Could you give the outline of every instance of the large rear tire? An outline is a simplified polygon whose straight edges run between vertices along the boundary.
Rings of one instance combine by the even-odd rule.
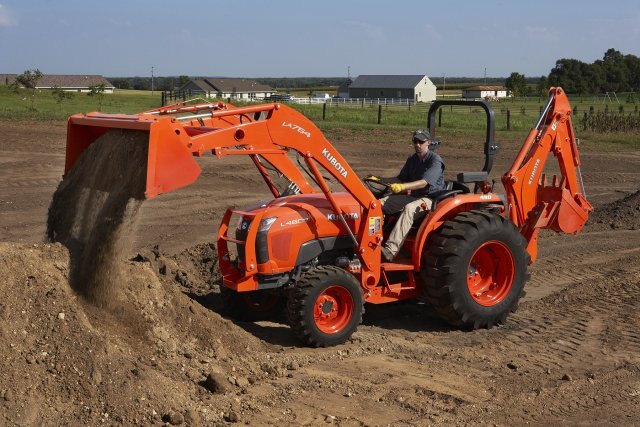
[[[333,266],[320,266],[307,271],[300,279],[290,292],[287,304],[290,325],[294,333],[307,345],[315,347],[324,347],[337,345],[346,342],[356,330],[362,319],[364,300],[362,290],[359,283],[352,274],[340,268]]]
[[[526,249],[526,241],[511,221],[493,212],[477,210],[463,213],[444,223],[434,236],[423,258],[424,267],[421,272],[425,285],[425,296],[440,317],[452,325],[467,328],[489,328],[504,321],[509,314],[517,309],[527,276],[526,271],[530,259]]]

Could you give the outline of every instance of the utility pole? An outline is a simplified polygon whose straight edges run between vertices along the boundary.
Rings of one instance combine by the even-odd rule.
[[[486,86],[486,75],[487,77],[486,70],[486,66],[484,69],[484,83]]]
[[[151,69],[151,84],[152,96],[154,93],[154,66],[152,66]]]
[[[444,100],[445,95],[446,85],[446,73],[443,73],[443,90],[442,95]]]

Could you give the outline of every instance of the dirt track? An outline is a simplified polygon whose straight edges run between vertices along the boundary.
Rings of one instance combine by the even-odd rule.
[[[363,322],[351,343],[328,349],[310,349],[298,346],[284,322],[234,323],[217,315],[218,304],[207,278],[215,272],[213,242],[217,224],[227,204],[248,205],[271,196],[246,158],[199,158],[204,173],[195,185],[144,203],[132,253],[126,255],[126,279],[115,307],[101,310],[85,302],[69,287],[69,253],[59,244],[43,244],[48,206],[64,165],[64,123],[22,124],[3,122],[0,140],[0,270],[5,278],[0,285],[0,423],[11,425],[179,424],[208,425],[235,421],[257,425],[419,425],[444,424],[551,425],[555,424],[634,425],[640,424],[640,181],[640,152],[600,152],[597,145],[586,140],[581,153],[587,194],[596,211],[582,234],[575,237],[541,233],[539,259],[530,269],[531,275],[521,307],[502,328],[469,332],[454,330],[430,316],[420,302],[368,307]],[[410,149],[405,143],[385,144],[383,140],[400,140],[407,135],[375,132],[365,138],[338,129],[327,135],[360,174],[391,175],[402,163]],[[461,141],[449,141],[439,148],[450,173],[479,169],[481,159]],[[521,141],[505,141],[494,166],[494,177],[505,171]],[[216,384],[223,389],[218,394],[208,391]]]

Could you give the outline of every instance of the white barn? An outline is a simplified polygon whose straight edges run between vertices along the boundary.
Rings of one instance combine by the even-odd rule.
[[[462,98],[474,98],[493,99],[506,98],[510,96],[510,94],[507,88],[503,86],[475,86],[463,90]]]

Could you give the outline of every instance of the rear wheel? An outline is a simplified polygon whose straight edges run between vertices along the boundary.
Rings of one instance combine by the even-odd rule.
[[[426,297],[439,316],[453,325],[472,328],[490,327],[504,321],[509,313],[515,311],[524,288],[529,257],[526,251],[526,241],[516,228],[512,222],[496,213],[485,211],[472,211],[460,214],[445,223],[434,236],[425,256],[423,269],[421,273],[424,280]]]
[[[283,296],[273,291],[263,290],[244,292],[237,292],[231,289],[221,286],[221,296],[223,303],[225,312],[230,316],[238,320],[245,321],[257,321],[273,319],[282,313],[284,306],[284,300]]]
[[[340,268],[332,266],[320,266],[312,269],[305,273],[290,292],[287,304],[290,324],[294,332],[305,344],[316,347],[323,347],[336,345],[347,341],[356,330],[362,319],[364,301],[360,285],[353,275]]]

